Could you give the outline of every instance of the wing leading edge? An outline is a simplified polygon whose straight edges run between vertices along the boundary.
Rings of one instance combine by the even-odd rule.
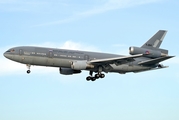
[[[118,65],[123,64],[130,62],[135,61],[134,58],[141,57],[144,55],[142,54],[136,54],[138,55],[126,56],[118,57],[110,58],[102,59],[98,59],[92,60],[87,63],[92,64],[99,64],[97,65],[106,64],[114,64]]]

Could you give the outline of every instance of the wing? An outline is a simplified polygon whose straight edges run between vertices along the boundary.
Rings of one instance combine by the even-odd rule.
[[[144,61],[139,62],[138,64],[141,65],[152,65],[160,62],[171,58],[175,56],[164,56],[166,57],[161,57],[157,58]]]
[[[135,61],[134,58],[141,57],[144,55],[142,54],[136,54],[138,55],[126,56],[111,58],[101,59],[97,59],[89,61],[87,62],[90,64],[96,64],[100,65],[109,64],[114,64],[118,65],[123,64],[130,62]]]

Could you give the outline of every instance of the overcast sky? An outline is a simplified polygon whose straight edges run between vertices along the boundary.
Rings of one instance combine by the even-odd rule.
[[[69,0],[0,0],[0,61],[1,65],[0,74],[0,120],[82,120],[107,120],[111,119],[116,120],[120,119],[123,120],[179,120],[179,59],[178,55],[179,25],[179,2],[176,0],[103,0],[99,1],[93,0],[79,1]],[[103,52],[128,55],[128,48],[131,46],[141,46],[145,42],[160,29],[169,31],[168,32],[161,46],[164,49],[168,49],[170,55],[175,55],[176,57],[162,63],[170,67],[162,70],[139,73],[130,73],[122,75],[116,73],[106,74],[105,79],[100,79],[94,82],[87,82],[85,79],[89,73],[85,71],[80,74],[71,76],[66,76],[59,74],[59,69],[55,68],[34,66],[31,67],[31,74],[26,75],[26,66],[22,64],[14,62],[4,58],[3,53],[11,47],[27,45],[50,47]]]

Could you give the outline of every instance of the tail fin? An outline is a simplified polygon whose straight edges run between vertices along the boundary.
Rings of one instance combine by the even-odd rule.
[[[159,30],[156,34],[147,41],[141,48],[154,49],[158,49],[160,46],[167,32],[166,30]]]
[[[167,32],[166,30],[159,30],[156,34],[149,39],[143,46],[140,47],[143,48],[154,50],[160,51],[164,54],[168,55],[168,50],[163,49],[159,49],[160,46]]]

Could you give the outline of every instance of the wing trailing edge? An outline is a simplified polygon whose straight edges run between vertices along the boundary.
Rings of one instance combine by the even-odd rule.
[[[156,68],[152,68],[147,70],[138,71],[134,71],[134,73],[147,72],[145,71],[157,70],[167,68],[170,66],[164,66],[162,67],[158,68],[160,67]]]
[[[163,61],[171,58],[175,56],[164,56],[166,57],[161,57],[157,58],[144,61],[139,62],[138,65],[153,65]]]

